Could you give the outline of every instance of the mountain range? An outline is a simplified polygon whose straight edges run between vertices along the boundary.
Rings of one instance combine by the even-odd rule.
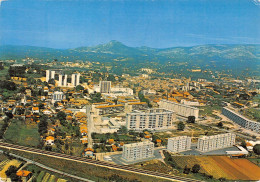
[[[200,66],[206,65],[210,62],[214,62],[217,64],[230,64],[228,65],[237,64],[243,66],[245,65],[254,67],[259,66],[260,56],[260,45],[237,44],[223,45],[203,45],[188,47],[177,47],[158,49],[160,48],[140,47],[129,47],[117,41],[110,41],[108,43],[90,47],[82,47],[71,49],[58,49],[29,46],[0,46],[0,59],[22,59],[26,57],[29,57],[37,59],[48,60],[58,59],[58,61],[66,61],[81,60],[105,62],[116,61],[123,61],[131,63],[157,62],[162,63],[186,62]]]

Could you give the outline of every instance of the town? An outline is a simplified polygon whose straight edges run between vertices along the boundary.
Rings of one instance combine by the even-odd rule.
[[[7,60],[0,62],[0,135],[1,141],[0,146],[1,152],[0,175],[2,179],[42,181],[82,181],[69,175],[73,167],[73,175],[96,181],[97,179],[116,180],[141,181],[145,179],[137,176],[128,177],[112,174],[107,178],[99,168],[92,171],[86,166],[82,172],[83,163],[77,166],[73,161],[67,161],[68,166],[64,167],[58,158],[51,159],[46,156],[30,155],[26,152],[36,149],[89,159],[93,161],[101,161],[107,164],[122,165],[172,175],[173,179],[178,180],[177,176],[183,177],[182,182],[186,179],[226,181],[224,180],[260,180],[259,157],[260,153],[259,80],[251,77],[240,79],[230,77],[210,70],[194,69],[189,71],[197,74],[195,78],[175,75],[168,77],[158,73],[156,69],[145,67],[136,70],[135,75],[127,74],[118,75],[113,72],[114,67],[104,67],[105,71],[99,70],[96,62],[58,64],[57,59],[50,63],[37,62],[32,58],[27,58],[26,61]],[[25,150],[18,150],[8,144],[30,147]],[[34,165],[31,160],[51,168],[45,171],[38,165]],[[65,177],[53,171],[58,170],[68,173]],[[210,74],[211,77],[204,78],[202,74]]]

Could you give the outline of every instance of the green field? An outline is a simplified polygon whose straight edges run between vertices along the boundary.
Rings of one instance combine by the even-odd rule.
[[[36,147],[39,143],[40,136],[38,132],[38,127],[36,126],[27,126],[23,123],[20,121],[13,120],[4,136],[5,140],[8,142],[15,143],[13,144],[18,144],[26,146],[31,146]]]
[[[164,180],[159,178],[138,174],[133,174],[128,172],[110,169],[108,168],[96,166],[78,162],[70,161],[62,159],[57,159],[52,157],[35,154],[32,157],[31,153],[20,151],[18,151],[10,149],[9,152],[13,153],[18,155],[29,159],[33,159],[33,160],[49,167],[75,175],[81,177],[89,179],[95,181],[105,182],[106,181],[117,181],[115,180],[111,180],[116,173],[116,178],[121,180],[116,180],[119,181],[138,181],[145,182],[149,181],[154,182],[166,182],[170,180]],[[2,150],[6,151],[6,148]],[[75,180],[71,180],[69,181],[73,181]]]

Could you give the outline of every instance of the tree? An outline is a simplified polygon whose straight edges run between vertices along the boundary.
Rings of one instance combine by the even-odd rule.
[[[56,101],[54,104],[54,107],[58,107],[58,103],[60,103]]]
[[[84,90],[84,87],[80,86],[82,85],[77,85],[75,89],[76,89],[76,91]]]
[[[189,174],[190,172],[190,168],[186,167],[188,166],[186,165],[183,171],[184,174]]]
[[[200,169],[201,168],[199,164],[195,164],[192,168],[192,172],[194,173],[198,173]]]
[[[183,122],[179,122],[177,126],[178,130],[183,131],[185,127],[185,124]]]
[[[258,155],[260,155],[260,144],[256,144],[253,148],[254,153]]]
[[[49,80],[48,83],[49,84],[55,85],[55,78],[54,80],[53,78]]]
[[[195,116],[188,116],[188,118],[187,122],[190,123],[195,123]]]
[[[223,127],[223,123],[221,122],[220,122],[216,125],[221,128]]]
[[[12,91],[16,90],[16,88],[17,88],[15,83],[10,81],[4,80],[2,81],[0,81],[0,88],[5,89]]]
[[[244,140],[242,140],[241,145],[243,148],[247,149],[246,145],[246,141]]]
[[[66,113],[62,111],[59,111],[57,114],[57,118],[60,120],[65,120],[66,118]]]
[[[5,171],[6,176],[10,177],[11,175],[11,174],[15,173],[15,175],[18,169],[16,166],[11,165],[8,169],[9,170]]]
[[[126,126],[121,126],[119,130],[119,132],[123,134],[127,134],[128,131]]]

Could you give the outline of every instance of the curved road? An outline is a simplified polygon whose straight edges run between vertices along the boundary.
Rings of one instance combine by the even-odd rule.
[[[176,176],[174,176],[167,174],[141,169],[131,167],[124,165],[119,165],[111,164],[106,162],[93,160],[75,156],[72,156],[64,154],[48,151],[32,148],[17,145],[1,142],[0,143],[0,147],[2,148],[9,149],[26,152],[30,153],[34,153],[39,155],[43,155],[51,157],[74,161],[77,162],[84,163],[101,167],[128,172],[145,175],[148,176],[160,178],[174,181],[189,182],[199,182],[198,180],[187,178]]]

